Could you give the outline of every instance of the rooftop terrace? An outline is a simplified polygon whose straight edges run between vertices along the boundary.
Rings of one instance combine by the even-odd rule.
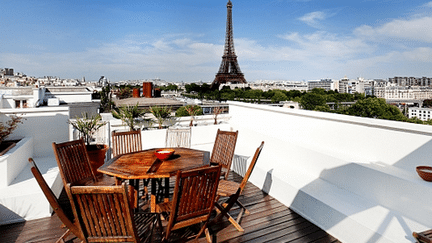
[[[242,222],[245,232],[238,232],[226,219],[222,219],[212,224],[210,228],[214,233],[216,242],[304,242],[338,243],[337,240],[318,227],[314,225],[272,197],[268,195],[249,182],[240,200],[249,209],[251,213],[243,217]],[[54,216],[10,225],[0,226],[0,233],[2,242],[54,242],[66,231],[60,227],[62,222],[54,215]],[[79,242],[79,240],[71,236],[66,239],[68,243]],[[240,182],[242,178],[235,173],[230,179]],[[239,211],[234,207],[232,215],[236,217]],[[61,197],[63,200],[67,200],[67,196],[63,193]],[[201,237],[198,242],[206,242],[205,238]],[[159,236],[155,236],[155,242]]]
[[[432,184],[419,178],[415,170],[418,165],[432,165],[432,127],[430,126],[309,111],[234,102],[230,102],[230,120],[221,124],[196,126],[192,128],[192,148],[211,151],[217,129],[239,131],[232,169],[239,175],[243,175],[257,146],[264,140],[265,144],[259,160],[249,181],[258,189],[256,193],[267,193],[267,196],[257,197],[257,201],[265,199],[262,205],[258,207],[266,212],[265,207],[279,202],[342,242],[414,242],[412,231],[423,231],[432,228],[432,208],[429,204],[432,200]],[[45,119],[61,119],[57,122],[47,122],[38,118],[30,109],[25,122],[16,133],[17,136],[38,138],[36,143],[33,139],[35,161],[50,161],[52,154],[51,142],[62,142],[68,139],[66,111],[62,110],[44,113]],[[164,147],[165,130],[148,130],[143,132],[143,148]],[[263,234],[258,229],[266,223],[253,218],[254,225],[244,234]],[[16,186],[21,183],[12,178],[8,186]],[[22,218],[28,218],[27,211],[22,210],[26,213],[16,214]],[[1,110],[2,116],[10,115],[11,111]],[[274,229],[284,235],[287,229]],[[272,212],[268,217],[277,217],[278,212]],[[4,188],[0,188],[0,195],[5,195]],[[5,200],[0,197],[0,203],[4,205]],[[247,217],[259,217],[253,213]],[[248,223],[246,216],[243,225]]]

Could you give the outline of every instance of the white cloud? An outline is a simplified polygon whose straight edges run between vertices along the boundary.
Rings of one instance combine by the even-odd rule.
[[[174,81],[181,77],[187,79],[189,75],[205,77],[211,79],[217,71],[223,52],[223,46],[200,42],[185,38],[174,38],[172,39],[161,39],[145,43],[141,43],[129,40],[119,43],[105,43],[96,48],[92,48],[81,52],[57,53],[48,52],[40,54],[20,54],[0,53],[0,64],[7,64],[6,66],[20,67],[19,69],[24,71],[29,75],[51,75],[55,76],[59,73],[72,75],[67,77],[62,76],[62,78],[76,78],[83,75],[97,73],[93,78],[104,75],[113,80],[121,80],[125,77],[137,76],[135,78],[145,78],[159,76],[163,74],[168,74],[164,78]]]
[[[368,25],[364,25],[359,27],[354,30],[354,34],[362,38],[366,38],[374,40],[391,40],[389,41],[407,40],[430,43],[432,43],[432,17],[423,17],[419,18],[411,19],[407,20],[399,19],[393,20],[380,26],[376,27],[372,27]]]
[[[291,33],[280,37],[295,43],[298,44],[303,51],[303,55],[318,57],[325,57],[342,59],[351,58],[355,55],[361,53],[371,53],[374,49],[374,47],[367,44],[363,40],[349,37],[342,37],[322,31],[307,35],[301,35],[298,33]]]
[[[247,77],[260,78],[295,78],[299,79],[328,77],[335,78],[345,76],[366,75],[370,78],[382,78],[394,76],[396,70],[409,75],[417,76],[430,73],[432,50],[429,45],[432,41],[432,17],[424,16],[408,19],[395,19],[378,26],[364,25],[355,29],[351,35],[332,34],[323,30],[307,34],[295,32],[277,36],[283,40],[272,45],[265,45],[252,39],[235,39],[235,47],[241,69]],[[87,80],[96,79],[103,75],[113,80],[158,77],[171,81],[188,81],[201,79],[207,81],[211,81],[218,69],[223,53],[223,45],[200,41],[198,35],[192,36],[176,34],[157,39],[150,39],[146,36],[128,36],[121,42],[102,44],[96,48],[90,48],[80,52],[61,53],[43,52],[36,54],[20,54],[0,53],[0,66],[13,67],[17,70],[22,70],[29,75],[56,75],[61,74],[61,78],[78,78],[85,75]],[[299,19],[310,25],[319,26],[319,22],[329,17],[329,13],[319,12],[308,13]],[[432,5],[431,1],[426,5]]]
[[[325,20],[327,17],[326,13],[325,13],[321,11],[316,11],[304,15],[298,19],[300,20],[308,25],[312,27],[317,28],[320,26],[320,20]]]
[[[428,7],[432,8],[432,1],[427,3],[426,3],[422,6],[427,7]]]
[[[403,52],[402,54],[402,58],[403,58],[410,61],[415,62],[432,63],[432,48],[428,47],[421,47],[412,50]]]

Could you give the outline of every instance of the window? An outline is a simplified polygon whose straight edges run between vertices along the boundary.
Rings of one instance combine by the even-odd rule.
[[[15,102],[15,108],[27,108],[27,100],[14,100]]]

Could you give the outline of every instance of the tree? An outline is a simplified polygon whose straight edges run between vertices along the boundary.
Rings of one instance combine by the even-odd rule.
[[[398,108],[392,105],[386,103],[385,99],[380,98],[376,98],[368,97],[370,98],[363,99],[358,101],[353,105],[345,110],[345,114],[357,116],[374,118],[391,120],[404,121],[407,119]]]
[[[325,95],[328,93],[324,90],[326,89],[320,88],[314,88],[309,92],[321,95]]]
[[[178,86],[174,84],[169,84],[169,85],[165,87],[161,87],[160,86],[161,90],[167,91],[166,90],[170,91],[170,90],[174,91],[178,90]]]
[[[274,94],[271,98],[272,102],[278,102],[288,100],[288,98],[282,91],[278,90],[277,89],[274,93]]]
[[[325,96],[315,93],[311,92],[307,92],[309,93],[304,94],[301,99],[300,104],[301,105],[303,109],[310,110],[316,110],[314,109],[318,106],[324,106],[328,105],[326,103]]]
[[[423,102],[423,107],[426,108],[431,108],[432,106],[432,99],[425,99]]]
[[[102,117],[98,114],[93,116],[90,116],[86,113],[84,113],[82,118],[77,117],[75,121],[70,121],[70,123],[75,129],[79,131],[80,135],[84,140],[87,146],[89,146],[93,137],[93,136],[97,131],[100,128],[106,124],[107,123],[102,121]]]
[[[227,112],[227,109],[223,107],[217,106],[219,107],[214,107],[213,111],[214,119],[214,123],[216,126],[217,122],[217,119],[218,115],[225,112],[226,110]]]
[[[198,92],[200,91],[200,86],[194,83],[190,83],[192,84],[186,84],[185,87],[187,93]]]
[[[137,119],[144,115],[147,111],[138,107],[138,103],[134,106],[121,106],[111,112],[114,118],[120,119],[129,127],[130,131],[136,130],[135,125],[139,122]]]
[[[185,107],[186,110],[191,118],[190,123],[189,127],[190,126],[193,126],[193,121],[195,116],[200,112],[202,113],[202,108],[198,106],[193,105],[189,105]]]
[[[154,116],[159,126],[157,127],[160,129],[164,128],[163,127],[163,123],[171,118],[171,108],[164,106],[166,107],[152,106],[154,107],[150,107],[150,111]]]
[[[132,97],[132,90],[128,87],[123,87],[125,88],[120,88],[117,92],[117,94],[116,94],[119,99],[123,99],[127,98]]]
[[[0,122],[0,145],[4,140],[7,136],[8,136],[17,128],[19,123],[23,123],[22,120],[23,118],[18,116],[12,115],[10,120],[7,121],[6,124],[3,124],[3,122]]]
[[[100,105],[100,111],[101,113],[105,112],[109,112],[113,109],[114,105],[114,103],[112,100],[111,86],[109,83],[107,86],[103,87],[101,92],[100,93],[101,104]]]
[[[189,112],[186,110],[189,109],[190,107],[194,107],[195,112],[196,111],[195,115],[203,115],[203,110],[201,106],[195,105],[186,105],[188,106],[183,106],[176,110],[175,116],[178,117],[190,116]]]
[[[302,96],[302,92],[301,92],[298,90],[290,90],[286,92],[286,94],[289,100],[292,100],[297,97],[301,97]]]

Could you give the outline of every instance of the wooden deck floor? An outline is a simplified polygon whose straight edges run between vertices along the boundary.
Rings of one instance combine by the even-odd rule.
[[[249,182],[240,200],[251,213],[243,217],[241,224],[245,231],[239,232],[224,218],[219,221],[212,224],[210,228],[215,235],[217,242],[303,242],[317,242],[326,243],[339,241],[288,208],[250,183]],[[60,220],[54,215],[51,217],[10,225],[0,226],[0,242],[54,242],[66,231],[60,228],[61,224]],[[233,180],[240,181],[241,177],[231,172]],[[70,236],[69,243],[80,242]],[[238,210],[234,209],[231,214],[235,217],[238,213]],[[200,242],[206,242],[204,236],[197,241]]]

